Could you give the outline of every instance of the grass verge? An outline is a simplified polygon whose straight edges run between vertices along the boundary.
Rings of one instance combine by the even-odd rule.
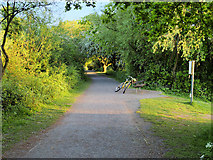
[[[71,106],[75,101],[76,97],[77,97],[82,94],[82,93],[89,85],[91,80],[87,80],[89,81],[80,82],[78,86],[70,92],[65,94],[63,97],[59,97],[52,102],[48,104],[40,104],[39,109],[38,111],[34,112],[30,115],[17,115],[13,113],[11,113],[3,114],[2,121],[2,131],[3,135],[2,144],[2,148],[3,154],[13,146],[14,144],[27,139],[34,134],[36,134],[50,126],[52,124],[61,116],[67,111],[69,110]]]
[[[164,97],[162,98],[144,99],[140,101],[141,107],[139,111],[137,111],[144,119],[153,123],[152,129],[155,133],[157,135],[163,138],[165,143],[170,149],[170,151],[166,153],[165,157],[174,158],[198,158],[204,153],[208,154],[205,147],[208,142],[213,142],[212,134],[211,129],[211,103],[204,102],[200,101],[194,101],[192,105],[189,102],[191,101],[189,99],[174,97]],[[213,158],[211,154],[205,156],[208,157]]]

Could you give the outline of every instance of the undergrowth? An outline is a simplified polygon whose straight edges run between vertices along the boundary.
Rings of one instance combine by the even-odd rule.
[[[2,119],[3,125],[2,129],[3,135],[3,153],[8,150],[16,143],[27,140],[32,135],[36,134],[50,126],[52,124],[61,116],[67,111],[70,109],[76,98],[78,96],[88,87],[90,81],[88,80],[86,81],[80,81],[73,90],[71,90],[61,95],[56,96],[53,100],[45,103],[41,103],[37,106],[36,110],[30,111],[32,112],[27,112],[24,114],[17,111],[16,113],[13,109],[13,112],[3,112]],[[24,107],[20,105],[15,107],[19,108],[17,107]]]
[[[146,85],[142,89],[153,90],[161,91],[168,95],[183,97],[185,97],[189,96],[190,92],[191,82],[190,84],[189,78],[187,81],[183,81],[184,83],[184,85],[181,81],[181,78],[180,81],[175,82],[173,87],[171,88],[165,85],[164,86],[164,81],[163,77],[162,77],[155,81],[150,80],[143,77],[144,78],[140,78],[134,77],[135,78],[139,81],[143,80]],[[211,88],[211,86],[200,83],[200,81],[199,80],[195,80],[194,85],[194,99],[208,102],[212,101],[211,96],[212,98],[212,94],[210,90],[205,87]],[[125,71],[116,71],[111,70],[107,71],[106,75],[112,78],[113,78],[119,82],[121,82],[125,81],[125,80],[129,74]]]

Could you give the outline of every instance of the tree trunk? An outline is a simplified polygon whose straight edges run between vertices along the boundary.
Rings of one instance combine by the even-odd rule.
[[[178,55],[177,46],[179,42],[179,35],[178,33],[175,37],[175,46],[173,51],[174,55],[176,53],[175,63],[173,69],[172,73],[173,77],[175,76],[175,72],[177,67],[178,61]]]
[[[176,70],[178,62],[178,58],[179,54],[178,53],[177,48],[179,41],[179,35],[178,33],[175,37],[175,46],[173,51],[174,55],[176,54],[175,62],[172,72],[172,79],[173,79],[172,83],[172,87],[173,89],[173,85],[176,80]]]
[[[5,57],[4,56],[5,60],[5,64],[3,66],[3,62],[1,62],[2,64],[2,73],[1,77],[3,77],[5,71],[8,63],[9,62],[9,58],[6,52],[4,47],[6,42],[7,36],[9,30],[10,24],[15,16],[13,13],[11,16],[7,18],[7,25],[4,32],[3,39],[1,46],[2,52]],[[9,8],[8,7],[9,7],[9,3],[7,2],[7,10],[5,11],[9,12]],[[1,61],[2,59],[2,54],[1,56]],[[14,7],[13,9],[15,9]]]
[[[104,70],[103,71],[105,74],[107,72],[107,68],[108,66],[104,64],[103,67]]]
[[[174,66],[173,71],[173,78],[175,76],[175,72],[177,67],[178,61],[178,52],[176,52],[176,57]]]
[[[2,75],[3,77],[2,71],[3,65],[2,61],[2,57],[1,50],[0,51],[0,82],[2,79]]]
[[[9,61],[8,55],[7,55],[5,50],[3,45],[2,47],[1,45],[1,48],[5,56],[5,63],[3,66],[2,57],[1,55],[1,61],[2,71],[1,76],[2,78],[7,67],[7,65]]]

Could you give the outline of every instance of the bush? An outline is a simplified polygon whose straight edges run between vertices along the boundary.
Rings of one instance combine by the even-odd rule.
[[[2,108],[4,112],[12,112],[18,114],[28,114],[30,113],[30,109],[29,104],[25,103],[26,96],[28,96],[28,92],[27,88],[24,87],[18,84],[18,82],[13,79],[10,79],[6,78],[8,79],[3,79],[2,84]]]
[[[2,100],[3,110],[6,112],[16,112],[22,114],[22,112],[28,113],[34,110],[38,110],[41,103],[48,103],[57,97],[68,91],[68,89],[72,89],[80,80],[80,75],[76,69],[71,66],[67,67],[63,66],[56,70],[52,69],[52,71],[48,73],[49,72],[42,72],[38,75],[32,74],[28,74],[26,73],[24,77],[19,75],[18,73],[7,73],[2,82]]]
[[[75,86],[80,80],[80,76],[79,71],[76,69],[77,68],[71,65],[69,66],[68,66],[65,73],[66,77],[66,80],[68,84],[68,88],[71,89],[73,89]]]
[[[116,71],[116,72],[112,70],[108,70],[106,74],[113,77],[114,78],[118,81],[121,82],[125,81],[126,77],[127,79],[127,75],[126,71]]]

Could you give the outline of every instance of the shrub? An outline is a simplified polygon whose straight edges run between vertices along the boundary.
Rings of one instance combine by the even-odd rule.
[[[126,71],[116,71],[116,72],[112,70],[108,70],[106,74],[111,76],[115,78],[116,80],[120,82],[125,81],[126,77],[127,79],[127,75]]]
[[[65,73],[66,77],[66,80],[68,84],[68,88],[71,89],[73,89],[75,86],[80,80],[80,76],[79,72],[76,68],[76,67],[71,65],[69,66],[68,66]]]

